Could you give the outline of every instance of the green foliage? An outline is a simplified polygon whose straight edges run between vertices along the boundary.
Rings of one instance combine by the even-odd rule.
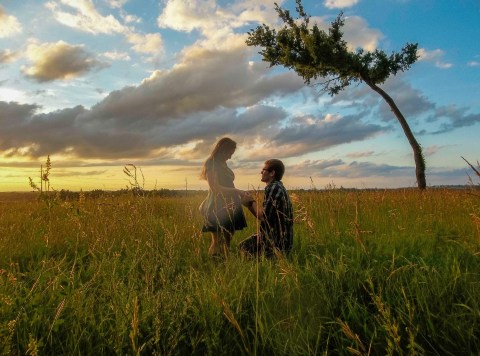
[[[327,78],[322,87],[331,95],[335,95],[352,83],[363,81],[370,85],[382,84],[391,75],[395,75],[400,71],[408,70],[412,64],[416,62],[418,44],[407,43],[400,52],[394,52],[389,55],[382,50],[377,49],[372,52],[359,48],[354,51],[349,49],[343,38],[344,17],[342,13],[332,22],[328,32],[319,28],[317,24],[310,24],[310,17],[305,12],[300,0],[296,0],[297,6],[298,19],[294,19],[288,10],[283,9],[276,4],[275,8],[279,16],[284,21],[284,26],[278,31],[264,24],[248,32],[247,45],[264,47],[259,53],[271,66],[280,65],[293,70],[309,84],[312,79]]]
[[[249,228],[235,234],[231,255],[225,262],[208,258],[209,236],[200,234],[201,218],[196,210],[205,193],[190,196],[164,197],[126,194],[64,201],[47,208],[42,201],[0,203],[0,353],[5,354],[284,354],[298,355],[319,354],[475,354],[480,347],[479,226],[475,217],[480,209],[480,199],[468,191],[441,190],[355,191],[330,189],[291,193],[295,209],[295,245],[290,257],[273,260],[246,261],[241,258],[235,244],[255,231],[255,221],[248,215]]]

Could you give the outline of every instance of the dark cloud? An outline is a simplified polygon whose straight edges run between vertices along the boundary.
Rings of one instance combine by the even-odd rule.
[[[389,179],[393,180],[404,179],[411,180],[416,168],[412,166],[397,166],[385,164],[378,164],[370,162],[363,162],[353,161],[349,163],[339,159],[331,160],[307,160],[288,167],[289,174],[297,176],[311,177],[314,179],[321,178],[350,179],[354,180],[364,178],[379,182],[376,178],[383,177],[383,179]],[[426,173],[429,180],[429,185],[448,184],[469,184],[469,175],[468,168],[460,169],[444,169],[431,167],[427,167]]]
[[[371,121],[381,108],[382,98],[361,86],[343,92],[329,102],[328,107],[351,105],[353,114],[345,116],[328,114],[323,117],[307,115],[292,117],[288,110],[267,104],[273,98],[304,93],[305,84],[294,72],[272,72],[264,65],[249,62],[246,50],[216,51],[197,48],[190,53],[186,51],[180,61],[170,70],[158,71],[137,86],[130,86],[111,93],[103,100],[89,109],[80,106],[43,114],[37,114],[38,106],[0,102],[0,147],[5,157],[20,154],[25,157],[39,157],[55,153],[66,154],[75,159],[97,158],[112,160],[140,158],[144,161],[159,159],[168,160],[200,159],[208,154],[215,140],[227,134],[237,140],[245,152],[244,158],[260,160],[269,156],[294,157],[346,143],[368,139],[392,128]],[[397,102],[404,105],[406,115],[421,114],[436,107],[400,79],[398,82],[388,82],[386,88],[394,94],[402,93]],[[456,125],[474,124],[479,116],[467,115],[465,111],[436,111],[437,115],[457,115]]]
[[[411,176],[413,167],[397,166],[382,164],[376,164],[369,162],[359,162],[355,161],[348,163],[339,159],[333,160],[307,160],[288,168],[293,174],[298,175],[317,177],[348,178],[352,178],[373,177],[382,176],[386,177]]]
[[[278,145],[295,145],[299,151],[297,154],[317,151],[341,144],[350,142],[363,140],[385,131],[385,128],[379,125],[364,123],[359,116],[353,115],[342,117],[328,116],[324,118],[312,117],[299,117],[294,121],[280,130],[273,138],[273,142]]]
[[[21,125],[30,117],[34,115],[36,111],[39,107],[38,105],[24,104],[19,104],[15,102],[8,102],[10,103],[0,101],[0,126],[2,127],[2,131],[10,127],[15,129],[17,125]]]
[[[386,81],[385,85],[381,87],[391,96],[402,113],[406,117],[408,121],[414,120],[423,114],[435,109],[435,104],[432,102],[419,91],[400,78],[392,78]],[[382,99],[379,112],[384,121],[396,120],[396,119],[389,106]]]
[[[362,162],[352,161],[348,166],[348,170],[345,170],[344,175],[345,177],[354,178],[366,177],[381,176],[385,177],[408,176],[412,175],[414,172],[414,168],[405,166],[394,166],[386,164],[376,164],[369,162]]]
[[[447,133],[458,128],[472,126],[480,122],[480,114],[470,113],[468,108],[458,107],[456,105],[444,106],[438,106],[430,100],[419,90],[414,88],[409,84],[403,80],[403,75],[390,78],[385,84],[381,86],[393,99],[398,107],[409,123],[412,129],[422,120],[428,124],[429,129],[418,130],[415,134],[419,135]],[[391,122],[393,127],[399,127],[395,122],[396,118],[385,101],[377,94],[364,85],[361,85],[344,91],[333,97],[328,103],[328,105],[340,105],[344,108],[349,108],[361,111],[363,116],[367,117],[378,118],[385,122]]]
[[[384,88],[394,99],[397,105],[409,123],[415,122],[422,118],[424,119],[430,129],[417,132],[422,135],[430,133],[435,134],[446,133],[462,127],[466,127],[474,125],[480,122],[480,114],[469,113],[467,108],[457,107],[456,105],[444,106],[438,106],[425,97],[419,90],[413,88],[407,83],[400,78],[388,80]],[[387,104],[381,104],[379,112],[384,121],[395,118]]]
[[[404,116],[410,121],[431,110],[435,109],[435,105],[418,90],[414,88],[404,80],[402,74],[387,80],[384,84],[380,86],[394,101]],[[373,113],[383,121],[388,122],[396,121],[396,118],[391,109],[381,96],[364,84],[353,86],[348,90],[342,91],[331,99],[330,104],[342,105],[345,108],[354,108],[361,111]]]
[[[285,117],[286,113],[281,109],[257,104],[268,97],[287,95],[303,88],[303,82],[291,73],[271,76],[268,69],[250,64],[244,51],[224,52],[195,51],[195,57],[186,55],[185,60],[169,71],[156,73],[136,87],[129,87],[113,92],[89,110],[82,107],[71,108],[43,114],[35,114],[36,106],[23,106],[12,103],[2,103],[4,110],[14,111],[15,115],[4,115],[4,121],[8,121],[9,129],[0,131],[0,149],[10,152],[23,152],[24,156],[40,157],[47,154],[64,153],[83,158],[119,158],[140,157],[147,158],[157,154],[158,150],[197,141],[213,141],[219,136],[229,134],[239,136],[261,132]]]
[[[296,91],[303,87],[303,83],[294,73],[287,73],[276,76],[269,76],[266,67],[260,73],[258,68],[248,65],[246,50],[240,50],[226,52],[207,50],[201,50],[190,56],[186,56],[185,60],[170,71],[157,71],[137,87],[129,87],[111,93],[100,103],[92,108],[91,116],[93,120],[100,117],[110,120],[113,125],[122,126],[129,125],[131,129],[143,129],[152,125],[152,122],[163,123],[170,120],[181,119],[193,114],[215,111],[219,106],[230,108],[254,106],[261,100],[272,95],[286,95]]]
[[[469,113],[467,108],[460,108],[456,106],[452,105],[450,106],[446,106],[440,107],[428,118],[428,122],[432,123],[442,121],[438,129],[432,132],[434,134],[439,134],[449,132],[459,128],[472,126],[476,124],[480,123],[480,114],[475,114]]]

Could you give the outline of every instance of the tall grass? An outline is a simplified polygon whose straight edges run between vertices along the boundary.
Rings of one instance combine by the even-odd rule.
[[[211,260],[207,254],[209,236],[200,234],[201,220],[197,208],[204,195],[163,198],[132,195],[49,203],[44,201],[0,203],[0,353],[5,354],[261,354],[354,354],[358,355],[435,354],[441,355],[476,354],[480,348],[480,226],[475,217],[480,216],[480,198],[466,190],[426,190],[349,191],[333,189],[324,191],[292,192],[295,210],[295,245],[290,257],[273,260],[242,260],[234,244],[254,232],[256,223],[248,216],[249,228],[235,234],[231,256],[223,262]]]

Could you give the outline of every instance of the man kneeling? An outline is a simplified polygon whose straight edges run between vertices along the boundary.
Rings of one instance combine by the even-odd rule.
[[[259,254],[263,254],[268,257],[274,256],[276,252],[288,253],[291,249],[293,244],[293,211],[291,201],[287,192],[281,180],[284,174],[285,170],[283,162],[277,159],[271,159],[264,162],[264,167],[261,172],[261,181],[266,184],[264,198],[262,207],[258,206],[256,201],[251,197],[245,201],[245,205],[254,216],[260,220],[260,229],[259,234],[253,235],[240,243],[239,247],[242,252],[250,256]]]

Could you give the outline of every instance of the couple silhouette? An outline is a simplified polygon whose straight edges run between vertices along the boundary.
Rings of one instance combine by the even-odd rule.
[[[228,137],[224,137],[217,142],[203,166],[201,177],[208,182],[209,190],[207,196],[199,207],[205,221],[201,232],[210,232],[212,240],[208,251],[211,256],[227,257],[228,255],[232,238],[235,231],[244,229],[247,225],[243,207],[247,208],[260,222],[257,233],[242,241],[239,246],[240,251],[246,256],[257,256],[261,254],[267,257],[272,257],[278,254],[286,254],[291,250],[293,243],[293,211],[291,201],[282,181],[285,170],[283,162],[277,159],[270,159],[265,161],[261,174],[261,181],[266,184],[262,203],[249,192],[235,188],[234,182],[235,178],[234,172],[228,167],[227,162],[236,151],[237,145],[235,141]]]

